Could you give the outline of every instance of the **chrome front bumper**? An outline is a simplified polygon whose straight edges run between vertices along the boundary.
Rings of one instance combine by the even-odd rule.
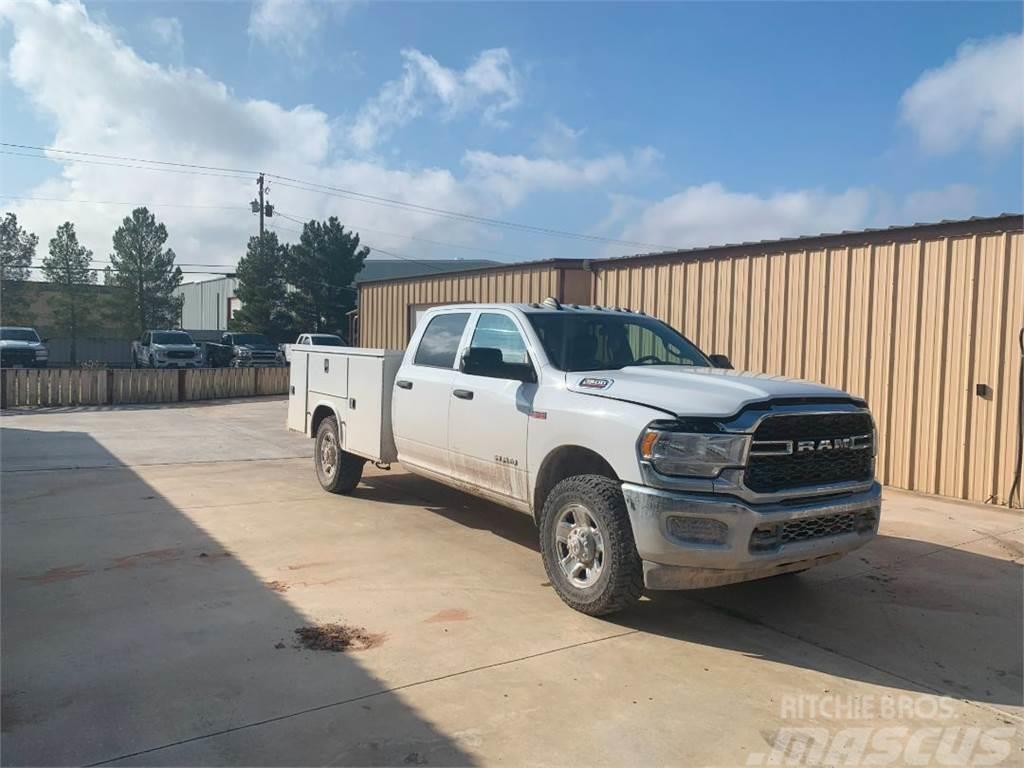
[[[870,541],[877,533],[882,488],[876,483],[864,492],[837,497],[807,500],[802,503],[750,505],[736,498],[671,492],[625,482],[622,486],[638,552],[643,560],[645,585],[648,589],[685,589],[715,586],[760,578],[803,569],[832,561]],[[684,525],[720,533],[713,542],[680,538],[680,521],[671,518],[680,518]],[[852,530],[830,534],[830,527],[843,527],[848,521]],[[770,533],[777,532],[779,540],[773,543]],[[782,532],[797,531],[787,538]],[[810,536],[799,538],[810,530]]]

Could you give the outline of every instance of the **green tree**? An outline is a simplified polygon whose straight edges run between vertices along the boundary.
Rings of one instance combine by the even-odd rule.
[[[56,236],[49,241],[49,255],[43,260],[42,270],[47,280],[55,286],[56,294],[52,302],[52,308],[56,323],[71,339],[71,364],[77,363],[77,339],[93,320],[97,308],[93,296],[87,287],[96,282],[96,275],[90,268],[92,251],[80,245],[72,223],[66,222],[57,228]]]
[[[15,213],[7,212],[0,224],[0,307],[3,323],[17,323],[26,322],[27,303],[24,298],[21,284],[30,277],[32,261],[35,257],[38,238],[35,234],[27,232],[19,225]]]
[[[239,283],[235,294],[242,304],[229,322],[229,329],[263,333],[278,340],[286,338],[292,327],[285,307],[286,299],[285,267],[288,247],[280,243],[275,232],[266,232],[262,237],[254,236],[249,239],[246,255],[239,262],[236,275]]]
[[[115,316],[122,319],[139,336],[147,329],[176,327],[180,316],[181,300],[173,292],[182,282],[182,271],[174,264],[175,256],[173,249],[164,247],[168,237],[166,227],[145,207],[135,208],[114,233],[110,267],[106,274],[105,283],[120,288],[112,299]]]
[[[359,235],[345,229],[336,217],[331,217],[322,223],[312,219],[304,225],[300,241],[289,249],[286,278],[292,289],[287,298],[287,304],[298,330],[344,334],[346,330],[346,314],[355,306],[355,292],[352,286],[354,278],[363,268],[369,249],[360,245]]]

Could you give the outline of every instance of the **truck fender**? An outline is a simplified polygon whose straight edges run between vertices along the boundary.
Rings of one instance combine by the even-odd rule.
[[[321,422],[329,416],[334,416],[339,428],[339,440],[341,445],[344,449],[345,442],[344,436],[345,432],[343,420],[332,403],[326,400],[318,400],[310,413],[309,430],[309,437],[315,439]]]

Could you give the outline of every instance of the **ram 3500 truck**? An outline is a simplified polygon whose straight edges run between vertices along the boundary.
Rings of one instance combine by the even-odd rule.
[[[644,590],[701,588],[797,572],[833,561],[875,537],[880,516],[880,487],[874,477],[875,429],[866,402],[830,387],[798,380],[730,370],[724,356],[706,356],[682,335],[655,318],[626,310],[566,305],[551,300],[527,305],[452,305],[426,311],[405,352],[333,347],[293,348],[288,426],[315,438],[314,470],[324,490],[348,494],[358,485],[366,460],[385,467],[398,460],[406,470],[532,515],[538,527],[543,563],[552,585],[567,605],[594,616],[627,607]]]

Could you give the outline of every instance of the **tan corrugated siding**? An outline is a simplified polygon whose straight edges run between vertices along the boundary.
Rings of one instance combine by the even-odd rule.
[[[550,296],[559,296],[566,284],[562,272],[583,272],[554,265],[540,265],[526,267],[517,266],[502,270],[426,275],[419,278],[373,282],[360,285],[360,344],[365,347],[401,349],[408,342],[410,308],[417,305],[436,305],[471,302],[526,302],[541,301]]]
[[[709,352],[727,353],[737,367],[822,381],[869,399],[880,435],[878,469],[881,481],[899,487],[979,501],[1005,502],[1012,481],[1017,421],[1019,350],[1016,337],[1024,325],[1024,260],[1021,231],[920,235],[909,229],[899,239],[865,238],[803,250],[728,253],[594,264],[594,303],[639,309],[664,319]],[[975,394],[978,384],[991,386],[991,398]]]

